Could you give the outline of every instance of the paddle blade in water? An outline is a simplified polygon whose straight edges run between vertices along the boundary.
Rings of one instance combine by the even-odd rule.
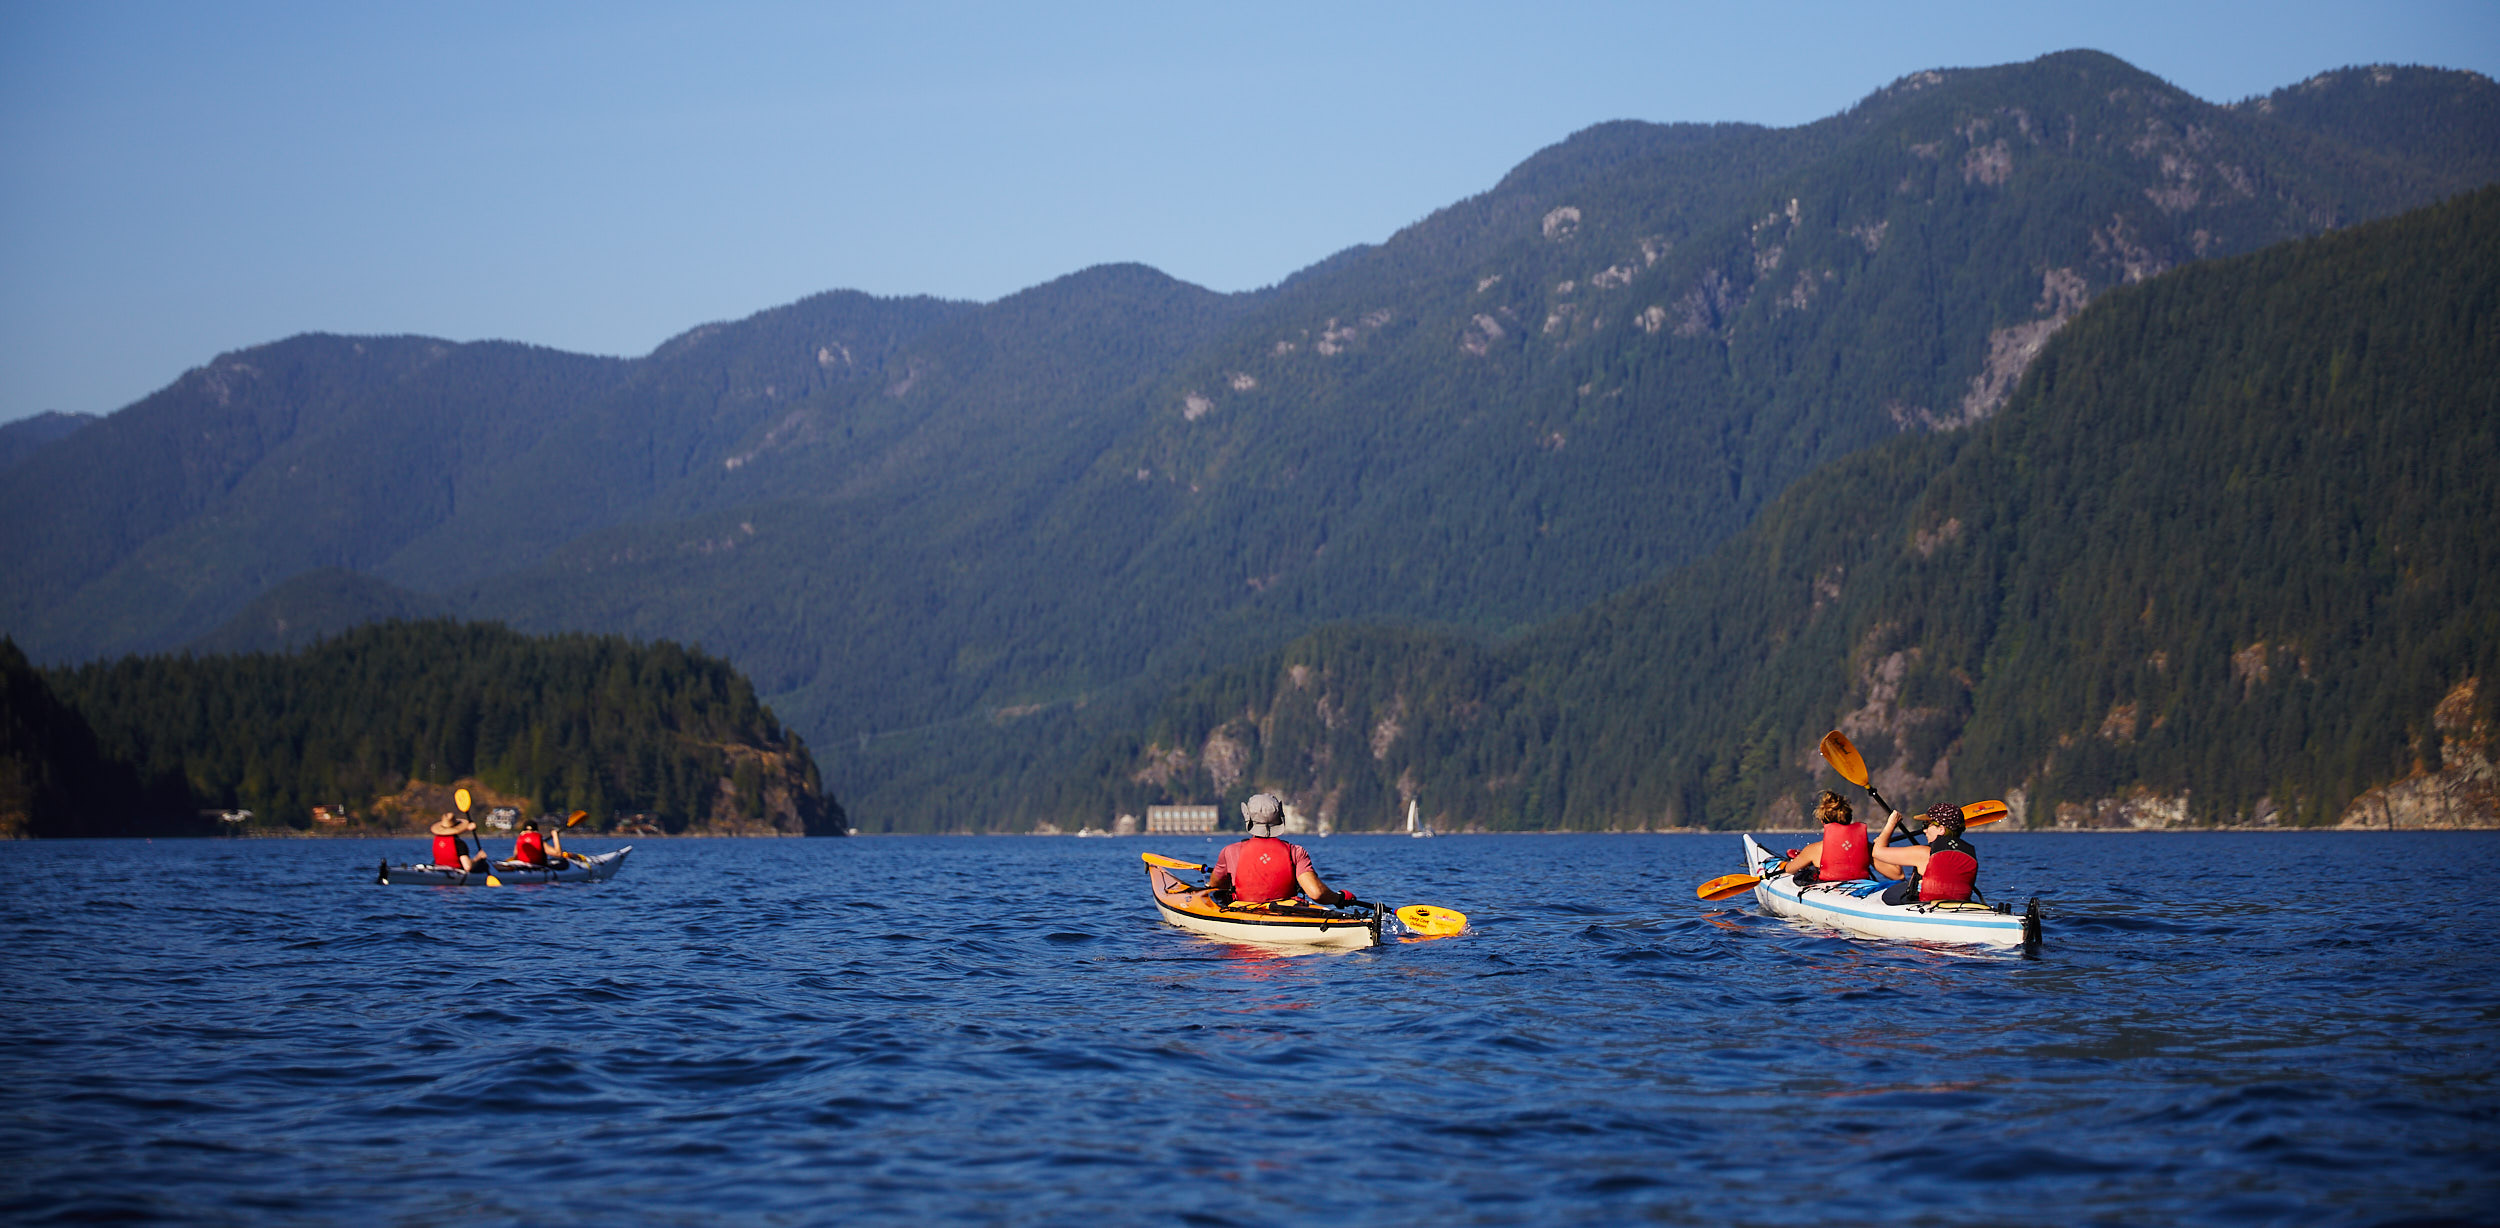
[[[499,887],[504,884],[495,876],[489,873],[486,878],[486,885],[490,887]]]
[[[1835,730],[1826,734],[1820,742],[1820,752],[1839,774],[1852,783],[1863,787],[1867,785],[1869,778],[1863,758],[1857,748],[1839,731]]]
[[[1168,869],[1181,869],[1197,871],[1204,871],[1210,868],[1202,864],[1184,861],[1149,852],[1143,852],[1140,859],[1148,864]]]
[[[1454,910],[1425,905],[1410,905],[1396,909],[1396,915],[1412,934],[1424,937],[1439,937],[1456,935],[1467,929],[1468,919],[1464,914]]]
[[[1735,873],[1718,877],[1701,884],[1697,889],[1697,898],[1712,901],[1728,899],[1749,891],[1761,882],[1760,878],[1752,874]]]

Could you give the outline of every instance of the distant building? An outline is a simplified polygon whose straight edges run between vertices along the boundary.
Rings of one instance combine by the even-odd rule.
[[[349,821],[344,807],[316,806],[312,808],[312,820],[317,824],[334,826],[343,825]]]
[[[1170,805],[1166,806],[1150,806],[1147,811],[1146,830],[1148,834],[1211,834],[1217,830],[1220,808],[1213,805]]]

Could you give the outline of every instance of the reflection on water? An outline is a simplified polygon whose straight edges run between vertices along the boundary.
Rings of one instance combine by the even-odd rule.
[[[1468,934],[1316,958],[1214,941],[1159,922],[1134,869],[1139,849],[1212,861],[1213,842],[914,839],[648,842],[616,883],[484,890],[369,887],[378,857],[420,855],[417,841],[0,845],[8,1026],[0,1029],[0,1212],[13,1222],[114,1218],[271,1222],[1250,1221],[1826,1224],[1836,1198],[1870,1224],[2488,1222],[2499,1103],[2488,1048],[2500,1007],[2500,961],[2467,933],[2500,836],[2393,835],[1987,836],[1987,886],[2052,904],[2043,957],[1845,939],[1691,894],[1737,861],[1733,837],[1334,838],[1317,849],[1332,884],[1469,912]],[[2352,899],[2352,865],[2442,864],[2403,898]]]

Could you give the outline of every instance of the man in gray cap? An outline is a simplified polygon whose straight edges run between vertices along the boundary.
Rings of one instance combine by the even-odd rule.
[[[1320,904],[1350,904],[1356,900],[1352,893],[1330,890],[1316,875],[1306,850],[1274,835],[1284,822],[1281,802],[1274,794],[1260,793],[1250,798],[1241,809],[1250,835],[1222,850],[1207,883],[1211,891],[1229,891],[1231,900],[1242,903],[1261,903],[1286,899],[1298,893]]]

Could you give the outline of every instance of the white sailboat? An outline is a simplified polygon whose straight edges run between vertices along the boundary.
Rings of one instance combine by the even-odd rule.
[[[1435,833],[1428,827],[1421,824],[1419,816],[1419,803],[1417,799],[1410,799],[1409,812],[1407,818],[1407,835],[1416,838],[1429,838]]]

